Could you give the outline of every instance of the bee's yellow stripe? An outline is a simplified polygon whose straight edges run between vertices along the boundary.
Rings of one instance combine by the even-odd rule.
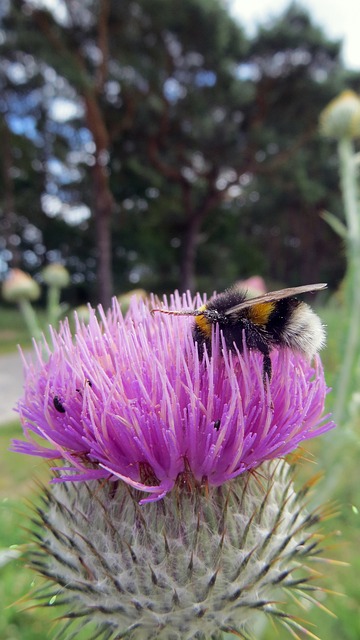
[[[268,321],[270,315],[276,306],[276,302],[266,302],[262,303],[258,303],[248,308],[248,314],[249,320],[255,324],[264,326]]]
[[[195,323],[204,336],[208,338],[211,338],[212,329],[212,325],[211,324],[204,315],[200,314],[200,315],[195,316]],[[198,311],[202,311],[206,309],[206,305],[202,305],[204,306],[199,307]]]

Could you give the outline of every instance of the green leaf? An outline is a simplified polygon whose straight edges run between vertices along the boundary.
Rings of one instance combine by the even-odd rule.
[[[325,209],[321,214],[321,216],[329,225],[337,235],[344,239],[348,238],[348,230],[345,224],[336,216],[330,212]]]

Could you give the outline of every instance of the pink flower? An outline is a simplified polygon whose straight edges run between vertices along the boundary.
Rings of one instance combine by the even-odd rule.
[[[284,456],[304,440],[323,433],[335,425],[322,412],[327,391],[320,359],[316,358],[312,364],[287,349],[272,351],[272,379],[268,388],[263,385],[263,357],[257,352],[244,348],[243,353],[228,352],[218,331],[214,332],[212,354],[199,357],[192,335],[192,318],[151,314],[148,304],[134,299],[127,316],[123,318],[116,299],[107,315],[100,309],[100,321],[92,310],[88,325],[77,321],[74,338],[66,322],[58,333],[52,332],[52,347],[37,346],[36,362],[25,362],[25,393],[17,406],[26,441],[13,441],[13,449],[19,452],[65,461],[55,482],[102,478],[119,479],[150,495],[142,502],[159,500],[177,484],[191,478],[191,482],[218,486],[267,460]],[[175,295],[171,302],[171,308],[194,306],[195,301]],[[197,297],[196,307],[203,302]],[[39,437],[49,445],[40,444]]]

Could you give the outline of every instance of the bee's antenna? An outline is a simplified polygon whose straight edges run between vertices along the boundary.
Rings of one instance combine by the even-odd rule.
[[[171,315],[181,315],[194,316],[199,315],[199,314],[198,310],[186,309],[188,310],[172,310],[161,308],[152,308],[151,310],[151,314],[158,312]]]

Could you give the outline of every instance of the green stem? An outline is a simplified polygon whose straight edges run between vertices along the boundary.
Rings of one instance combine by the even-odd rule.
[[[360,332],[360,221],[358,206],[357,179],[353,145],[351,139],[345,138],[339,141],[340,175],[341,185],[344,203],[344,208],[348,231],[347,246],[348,271],[347,275],[348,295],[348,309],[349,325],[344,356],[340,372],[334,409],[334,418],[338,425],[343,423],[346,413],[345,405],[349,399],[355,366],[358,357]]]
[[[59,318],[60,300],[61,289],[58,286],[50,285],[48,289],[47,303],[47,307],[48,323],[55,326]]]
[[[30,302],[26,299],[22,299],[18,301],[18,305],[24,319],[27,327],[31,336],[37,339],[41,338],[41,332],[36,316],[35,312]]]
[[[360,329],[360,213],[358,206],[357,179],[353,145],[351,139],[343,139],[339,142],[340,176],[347,232],[346,240],[347,246],[347,272],[346,276],[347,296],[346,312],[348,316],[348,326],[342,363],[336,386],[336,392],[333,415],[335,423],[342,429],[338,431],[338,436],[328,438],[327,449],[327,463],[332,472],[328,475],[327,480],[318,493],[317,498],[319,504],[332,495],[344,473],[343,458],[340,450],[352,445],[354,434],[348,421],[349,415],[348,410],[352,390],[356,388],[356,368],[359,358]]]
[[[343,138],[339,141],[338,150],[340,162],[340,180],[348,230],[350,240],[359,240],[360,234],[360,224],[358,204],[357,173],[354,146],[351,138]]]

